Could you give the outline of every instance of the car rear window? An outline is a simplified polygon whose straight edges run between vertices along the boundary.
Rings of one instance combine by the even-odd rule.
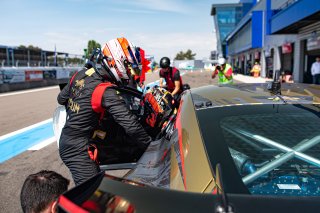
[[[212,163],[231,160],[234,163],[232,169],[229,164],[225,162],[224,174],[224,178],[229,175],[233,175],[233,179],[240,178],[250,193],[255,194],[297,196],[320,196],[320,120],[319,105],[263,105],[259,106],[239,106],[219,108],[213,108],[209,110],[200,110],[197,112],[208,153]],[[202,127],[204,123],[210,123],[207,117],[211,117],[211,122],[215,128],[210,131],[216,133],[209,136],[208,129]],[[217,154],[217,150],[223,151],[232,157],[227,158],[221,154]],[[234,169],[238,172],[236,176],[230,170]],[[217,149],[214,153],[209,149]],[[234,190],[229,187],[230,191]]]

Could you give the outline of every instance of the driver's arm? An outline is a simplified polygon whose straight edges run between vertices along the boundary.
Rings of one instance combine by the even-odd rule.
[[[103,96],[102,105],[113,118],[117,123],[123,127],[127,135],[129,135],[137,144],[140,148],[145,149],[152,140],[151,138],[146,132],[138,121],[137,117],[127,108],[125,102],[119,94],[118,96],[116,89],[114,88],[107,88]]]
[[[180,86],[180,81],[174,81],[175,87],[175,88],[171,94],[173,95],[171,96],[173,96],[179,92],[181,85]]]
[[[57,100],[60,105],[67,105],[67,104],[69,97],[69,91],[70,87],[69,82],[60,92],[57,98]]]
[[[175,87],[171,94],[173,95],[171,96],[173,96],[179,92],[180,91],[180,87],[183,85],[180,85],[180,80],[181,76],[180,75],[180,71],[178,70],[176,70],[175,75],[174,73],[173,79]]]
[[[164,85],[165,77],[162,68],[159,72],[159,75],[160,79],[159,80],[159,84],[160,88],[164,87]]]
[[[163,86],[164,78],[160,77],[159,84],[159,85],[162,89]]]

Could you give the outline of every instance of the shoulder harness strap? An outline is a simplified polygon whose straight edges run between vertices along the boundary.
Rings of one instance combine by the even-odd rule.
[[[75,76],[78,74],[78,71],[76,71],[71,78],[69,84],[71,85]]]
[[[102,101],[102,97],[106,88],[110,87],[115,86],[115,85],[109,82],[105,82],[107,83],[100,83],[94,90],[92,94],[91,104],[92,106],[93,111],[98,112],[96,113],[101,113],[100,119],[101,118],[102,118],[104,114],[104,108],[103,108],[101,103]]]

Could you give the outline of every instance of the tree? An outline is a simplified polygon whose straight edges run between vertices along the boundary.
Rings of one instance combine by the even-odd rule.
[[[40,48],[36,46],[30,45],[29,44],[28,49],[37,51],[41,51],[41,48]]]
[[[86,57],[87,59],[90,54],[91,56],[91,52],[92,53],[94,49],[99,48],[101,48],[101,45],[94,40],[89,40],[88,43],[87,47],[87,51],[85,51],[86,55]]]
[[[28,48],[24,45],[19,45],[18,49],[19,48],[20,49],[24,49],[24,50]]]
[[[81,64],[83,61],[83,59],[79,58],[68,58],[68,63],[71,64]]]
[[[185,58],[184,53],[181,51],[176,55],[175,60],[184,60]]]
[[[181,51],[176,55],[175,60],[194,60],[196,55],[195,53],[191,53],[193,52],[189,49],[185,52]]]
[[[41,51],[41,48],[40,48],[36,46],[31,45],[27,46],[23,45],[19,45],[18,48],[19,49],[24,50],[28,50],[26,49],[37,51]]]
[[[196,55],[197,54],[193,53],[192,52],[189,48],[185,54],[186,59],[189,60],[194,60]]]

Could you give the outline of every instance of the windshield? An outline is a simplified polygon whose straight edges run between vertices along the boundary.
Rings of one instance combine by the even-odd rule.
[[[255,194],[275,195],[320,196],[320,120],[319,105],[264,105],[262,106],[228,107],[221,109],[199,110],[198,112],[200,125],[205,122],[203,114],[206,112],[212,116],[216,123],[215,136],[208,137],[208,134],[202,131],[206,144],[216,142],[217,139],[224,142],[224,151],[228,153],[238,174],[237,178],[241,178],[250,193]],[[221,155],[214,156],[214,153],[207,150],[211,159],[216,163],[219,161],[227,161],[227,158],[221,159]],[[230,167],[224,169],[224,173],[231,175],[228,171]],[[214,148],[210,145],[210,149]]]

